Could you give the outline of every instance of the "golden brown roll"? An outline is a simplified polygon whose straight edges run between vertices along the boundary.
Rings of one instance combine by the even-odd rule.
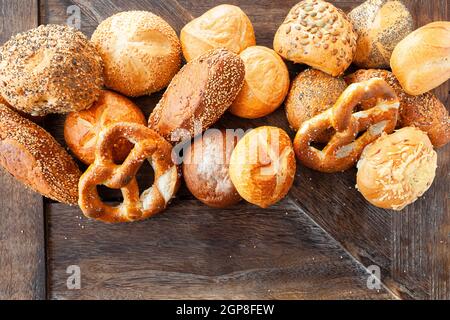
[[[343,93],[347,86],[345,82],[342,78],[333,77],[321,71],[313,69],[308,69],[298,74],[292,82],[290,90],[285,104],[287,117],[291,128],[296,132],[304,122],[332,107],[342,93]],[[332,133],[332,130],[319,137],[317,142],[328,142]]]
[[[343,73],[349,66],[352,62],[356,48],[356,40],[357,36],[353,29],[352,25],[343,11],[335,7],[330,3],[320,0],[306,0],[300,2],[292,8],[283,23],[278,29],[275,35],[273,46],[275,51],[288,60],[298,63],[303,63],[325,72],[333,76],[337,76]]]
[[[199,17],[186,24],[181,31],[180,36],[183,54],[185,58],[188,62],[206,52],[213,49],[221,48],[225,48],[237,54],[250,46],[254,46],[256,42],[253,27],[250,20],[244,12],[238,7],[233,5],[224,4],[215,7],[209,10]]]
[[[232,205],[238,203],[241,199],[229,176],[229,163],[232,152],[239,138],[230,131],[214,129],[209,129],[202,135],[195,138],[185,151],[183,165],[183,173],[184,179],[188,188],[193,195],[202,202],[209,206],[219,208],[224,208]]]
[[[246,201],[264,208],[266,208],[280,201],[287,194],[293,183],[296,170],[296,162],[294,152],[290,138],[282,129],[268,126],[264,126],[255,129],[246,134],[238,143],[233,152],[230,161],[229,174],[232,181],[238,192]]]
[[[81,173],[73,160],[70,156],[56,141],[50,134],[43,129],[32,122],[22,117],[4,105],[0,105],[0,165],[4,167],[8,172],[21,182],[35,191],[47,197],[60,202],[72,205],[76,205],[78,198],[78,183]]]
[[[357,188],[367,200],[375,206],[387,209],[400,210],[415,201],[427,191],[433,182],[437,166],[437,155],[427,135],[419,129],[411,127],[405,127],[390,135],[384,135],[373,143],[366,147],[358,163]]]
[[[82,33],[70,27],[58,25],[44,25],[17,35],[3,45],[0,50],[0,94],[16,109],[35,116],[41,116],[51,113],[65,113],[82,110],[91,106],[99,97],[103,83],[103,68],[101,59],[95,48]]]
[[[98,136],[102,130],[111,124],[121,122],[129,122],[146,125],[146,120],[141,110],[132,102],[126,98],[116,93],[104,90],[98,101],[89,109],[69,114],[66,119],[64,126],[64,135],[67,145],[77,158],[86,164],[90,164],[94,162],[95,158],[95,152]],[[127,139],[120,139],[115,143],[113,152],[114,160],[120,163],[127,157],[133,146]]]
[[[438,21],[426,25],[414,31],[401,41],[395,48],[391,58],[390,65],[393,72],[407,93],[413,95],[419,95],[437,87],[446,81],[450,78],[450,21]]]
[[[253,46],[242,51],[239,55],[243,61],[245,66],[245,82],[240,92],[229,109],[232,114],[244,118],[252,119],[262,117],[271,113],[281,105],[289,89],[290,82],[288,69],[280,56],[274,51],[268,48],[260,46]]]
[[[351,11],[348,16],[354,27],[358,35],[356,52],[353,62],[358,66],[364,68],[389,68],[390,58],[395,47],[403,38],[413,31],[414,22],[410,13],[403,3],[398,0],[368,0],[363,3]]]
[[[244,82],[245,68],[243,61],[235,54],[225,49],[216,49],[206,53],[186,64],[173,79],[160,101],[154,109],[149,119],[149,127],[155,130],[169,141],[176,142],[193,137],[205,130],[219,119],[235,99]]]
[[[430,92],[415,96],[410,95],[405,92],[398,81],[392,73],[385,70],[372,69],[368,70],[359,70],[345,79],[349,84],[357,82],[362,82],[374,78],[382,78],[393,88],[400,101],[399,116],[397,127],[404,127],[413,126],[418,128],[427,133],[434,146],[438,148],[447,144],[450,140],[450,119],[449,114],[446,108],[435,95]]]
[[[92,40],[104,60],[105,66],[105,82],[106,86],[127,96],[138,96],[147,95],[165,88],[180,68],[181,62],[181,46],[175,31],[166,21],[150,12],[142,11],[130,11],[119,13],[108,18],[99,25],[92,36]]]

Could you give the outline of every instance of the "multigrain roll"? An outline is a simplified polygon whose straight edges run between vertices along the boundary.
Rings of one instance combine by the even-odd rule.
[[[201,136],[195,138],[185,151],[183,165],[183,177],[190,192],[199,200],[209,206],[219,208],[224,208],[238,203],[241,199],[229,176],[229,163],[232,152],[239,138],[230,131],[214,129],[209,129]]]
[[[186,24],[181,31],[180,36],[184,57],[188,62],[206,52],[213,49],[221,48],[225,48],[237,54],[241,52],[247,47],[254,46],[256,42],[253,27],[250,20],[244,12],[238,7],[233,5],[224,4],[215,7],[209,10],[199,17]]]
[[[128,122],[146,125],[146,119],[141,110],[132,102],[119,94],[110,91],[104,90],[99,100],[89,109],[77,112],[71,113],[67,116],[64,126],[64,135],[66,143],[75,156],[84,163],[89,165],[95,161],[95,150],[99,133],[108,126],[115,123],[122,122]],[[121,138],[114,145],[113,154],[114,160],[120,163],[127,157],[133,146],[128,140]]]
[[[276,110],[283,102],[289,89],[290,82],[288,69],[280,56],[274,51],[268,48],[260,46],[253,46],[242,51],[239,55],[243,61],[245,66],[245,81],[243,87],[231,106],[229,110],[234,115],[244,118],[252,119],[265,116]]]
[[[412,16],[402,1],[394,0],[368,0],[352,10],[348,15],[358,35],[356,53],[353,62],[358,66],[364,68],[389,68],[390,58],[395,47],[403,38],[413,31],[414,24]]]
[[[0,105],[0,164],[12,175],[27,186],[47,197],[60,202],[72,205],[76,205],[78,198],[78,183],[81,173],[73,160],[70,156],[56,141],[50,134],[43,129],[32,122],[22,117],[4,105]]]
[[[154,109],[149,119],[149,127],[155,130],[169,141],[176,142],[190,138],[204,131],[219,119],[232,103],[241,89],[244,81],[245,67],[239,56],[225,49],[216,49],[206,53],[186,64],[173,79],[160,101]]]
[[[418,128],[427,133],[431,141],[436,148],[446,145],[450,140],[450,117],[447,109],[439,100],[435,95],[430,92],[415,96],[410,95],[405,92],[396,77],[390,71],[375,69],[368,70],[359,70],[345,78],[348,84],[365,81],[374,78],[381,78],[387,82],[393,89],[398,97],[400,102],[399,113],[399,117],[397,125],[398,128],[413,126]]]
[[[175,31],[166,21],[150,12],[142,11],[130,11],[119,13],[108,18],[99,25],[92,36],[92,41],[100,53],[105,63],[105,82],[106,86],[127,96],[133,97],[147,95],[165,88],[180,68],[181,62],[181,46]]]
[[[36,28],[17,35],[3,45],[0,50],[0,94],[16,109],[35,116],[41,116],[51,113],[65,113],[87,109],[97,100],[100,95],[103,84],[103,68],[102,61],[97,51],[82,33],[70,27],[58,25],[43,25]]]
[[[400,210],[415,201],[427,191],[433,182],[437,166],[437,155],[427,135],[419,129],[411,127],[405,127],[390,135],[384,135],[373,143],[366,147],[358,163],[357,188],[366,199],[375,206],[387,209]]]
[[[293,183],[296,170],[296,162],[291,140],[287,134],[280,128],[267,126],[263,126],[255,129],[246,134],[237,144],[231,156],[230,162],[229,173],[231,179],[238,192],[246,201],[264,208],[266,208],[280,201],[287,194]]]
[[[304,63],[329,74],[333,76],[341,75],[351,64],[355,53],[357,36],[351,23],[343,11],[335,7],[330,3],[320,0],[306,0],[300,2],[292,8],[283,23],[278,29],[275,35],[273,46],[275,51],[286,59],[298,63]]]
[[[420,95],[437,87],[446,81],[450,78],[450,21],[438,21],[426,25],[414,31],[401,41],[395,48],[391,57],[390,64],[392,71],[399,81],[403,88],[408,94],[415,95]]]
[[[313,69],[308,69],[299,73],[293,81],[285,104],[287,118],[291,128],[296,132],[304,122],[332,107],[347,87],[346,82],[341,78],[337,77],[333,77],[321,71]],[[333,131],[329,130],[317,139],[317,142],[328,142]]]

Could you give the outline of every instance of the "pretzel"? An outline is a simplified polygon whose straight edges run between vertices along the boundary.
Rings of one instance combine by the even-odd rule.
[[[163,210],[179,188],[180,181],[177,167],[172,161],[172,146],[154,131],[142,125],[131,123],[118,123],[108,127],[101,132],[97,143],[94,162],[81,177],[79,184],[79,205],[84,214],[88,217],[110,223],[128,222],[146,219]],[[149,161],[155,172],[154,184],[140,195],[136,175],[139,169],[145,160]],[[124,199],[123,203],[118,206],[112,206],[104,203],[100,198],[97,191],[97,185],[103,185],[112,189],[120,189]],[[121,138],[125,138],[135,145],[121,166],[113,162],[113,147],[116,141]]]
[[[298,131],[294,140],[294,149],[297,157],[301,163],[312,169],[329,173],[347,170],[355,165],[365,147],[379,137],[383,132],[390,133],[395,129],[398,115],[399,101],[395,93],[384,80],[376,77],[367,81],[350,85],[337,100],[333,107],[305,122]],[[322,151],[311,145],[323,132],[330,128],[335,128],[335,133]],[[355,113],[352,112],[359,103],[365,109]],[[366,130],[358,139],[357,135]]]

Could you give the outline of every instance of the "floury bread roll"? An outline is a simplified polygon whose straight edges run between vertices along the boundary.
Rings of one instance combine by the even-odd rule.
[[[395,48],[390,61],[391,69],[407,93],[413,95],[420,95],[437,87],[449,79],[450,75],[450,21],[438,21],[426,25],[414,31],[401,41]]]
[[[245,65],[245,82],[240,92],[231,106],[229,110],[234,115],[244,118],[252,119],[265,116],[276,110],[283,102],[289,89],[290,82],[288,69],[280,56],[274,50],[261,46],[252,46],[243,51],[239,54]]]
[[[241,199],[229,176],[229,163],[232,152],[237,143],[238,138],[232,131],[228,131],[215,129],[209,129],[202,135],[195,138],[185,151],[183,165],[183,177],[190,192],[198,199],[209,206],[219,208],[224,208],[232,205],[238,203]]]
[[[415,201],[427,191],[433,182],[437,166],[437,155],[427,135],[419,129],[411,127],[405,127],[390,135],[384,135],[373,143],[366,147],[358,163],[357,188],[367,200],[375,206],[387,209],[400,210]]]
[[[276,32],[273,44],[274,50],[283,57],[295,63],[304,63],[329,74],[333,76],[341,75],[351,64],[355,53],[357,34],[355,33],[352,25],[343,11],[335,7],[330,3],[320,0],[306,0],[300,2],[292,8],[283,23]]]
[[[193,20],[183,27],[180,34],[182,49],[185,58],[188,62],[206,52],[213,49],[221,48],[225,48],[237,54],[250,46],[254,46],[256,42],[253,27],[250,20],[244,12],[238,7],[233,5],[224,4],[213,8],[206,12],[201,16]]]
[[[119,13],[108,18],[99,25],[92,36],[92,40],[102,57],[105,64],[105,82],[106,86],[127,96],[138,96],[147,95],[165,88],[180,68],[181,62],[181,46],[175,31],[166,21],[150,12],[142,11],[130,11]]]
[[[229,171],[230,177],[239,194],[247,201],[263,208],[266,208],[276,203],[286,196],[293,183],[296,170],[296,163],[295,156],[291,141],[288,135],[282,129],[268,126],[264,126],[255,129],[246,134],[238,143],[231,156]]]
[[[402,2],[397,0],[368,0],[352,10],[348,15],[358,35],[355,57],[353,62],[358,66],[364,68],[389,68],[390,58],[395,47],[403,38],[413,31],[414,22],[410,13]]]

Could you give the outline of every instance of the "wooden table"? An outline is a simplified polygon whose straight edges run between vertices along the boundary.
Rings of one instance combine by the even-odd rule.
[[[120,225],[108,225],[84,219],[79,209],[51,202],[26,189],[4,172],[0,172],[0,299],[23,299],[212,298],[351,299],[450,299],[450,214],[448,206],[450,150],[448,146],[438,151],[439,168],[435,182],[423,198],[399,213],[382,210],[370,206],[355,189],[355,170],[333,175],[323,174],[299,167],[295,183],[288,197],[272,208],[265,210],[243,203],[229,209],[215,210],[202,205],[183,188],[166,212],[144,222]],[[185,23],[222,1],[166,0],[122,0],[75,1],[63,0],[0,0],[1,42],[5,41],[13,34],[47,23],[66,24],[68,6],[77,5],[81,10],[81,30],[90,36],[100,21],[115,13],[125,10],[149,10],[163,17],[179,32]],[[258,44],[271,47],[274,33],[297,0],[228,1],[238,5],[248,14],[254,25]],[[447,0],[415,1],[406,1],[418,26],[437,20],[448,20],[449,6]],[[282,107],[271,116],[249,122],[227,115],[218,123],[219,127],[249,128],[265,124],[277,125],[289,131]],[[63,116],[48,116],[41,124],[63,144],[62,130]],[[67,267],[78,265],[81,271],[81,290],[67,289]],[[382,284],[379,290],[368,289],[367,282],[372,265],[380,266]],[[148,116],[162,94],[135,99]],[[448,83],[434,91],[448,107]],[[363,1],[331,1],[347,11]],[[117,192],[106,191],[102,194],[109,200],[117,200]],[[289,65],[292,77],[305,67]],[[142,183],[150,182],[150,173],[140,173]]]

